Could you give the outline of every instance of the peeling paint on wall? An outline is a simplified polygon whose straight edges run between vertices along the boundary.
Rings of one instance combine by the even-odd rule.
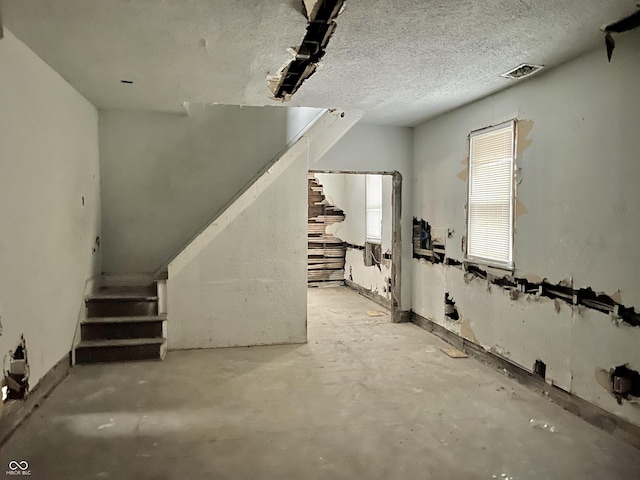
[[[518,158],[524,152],[532,145],[533,141],[529,138],[529,134],[530,134],[534,127],[534,122],[531,120],[517,120],[517,149],[516,154]]]
[[[464,338],[474,343],[479,345],[480,343],[476,337],[474,332],[469,321],[463,318],[461,325],[460,335]]]
[[[466,182],[468,181],[469,173],[469,158],[468,156],[461,161],[461,162],[465,167],[464,169],[460,171],[457,175],[458,178],[463,181]]]
[[[528,213],[528,209],[526,207],[520,200],[516,198],[515,207],[515,213],[516,217],[519,217]]]

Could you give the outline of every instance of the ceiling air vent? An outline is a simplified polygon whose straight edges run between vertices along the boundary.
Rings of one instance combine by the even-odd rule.
[[[543,66],[528,64],[522,64],[517,67],[501,75],[503,77],[511,79],[521,79],[530,76],[544,68]]]

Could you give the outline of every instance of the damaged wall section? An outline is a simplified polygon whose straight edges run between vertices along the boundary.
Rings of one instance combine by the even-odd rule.
[[[343,240],[328,232],[326,228],[345,220],[344,212],[330,202],[325,196],[323,187],[313,173],[309,173],[308,179],[308,286],[314,286],[325,285],[329,283],[344,285],[345,261],[346,244]]]
[[[620,365],[633,372],[640,372],[640,332],[638,315],[640,307],[640,251],[636,246],[640,233],[640,198],[637,194],[640,164],[637,160],[637,137],[640,121],[635,113],[640,107],[640,94],[631,80],[640,74],[640,59],[628,43],[616,50],[619,61],[608,65],[596,51],[539,76],[536,81],[526,82],[468,105],[419,126],[415,129],[413,177],[415,181],[412,212],[416,217],[416,247],[429,236],[420,234],[428,222],[432,235],[435,227],[446,228],[445,257],[438,265],[418,251],[412,263],[412,307],[416,313],[541,377],[543,373],[546,381],[639,426],[640,411],[633,393],[633,380],[625,381]],[[516,169],[516,210],[514,252],[515,268],[513,272],[481,266],[463,265],[468,175],[460,170],[460,159],[467,158],[469,132],[514,118],[525,119],[518,122]],[[454,303],[460,319],[454,320],[446,315],[445,293]],[[602,92],[602,83],[617,82],[615,92]],[[635,41],[640,41],[640,32],[633,32]],[[616,108],[617,102],[623,102],[625,108]]]

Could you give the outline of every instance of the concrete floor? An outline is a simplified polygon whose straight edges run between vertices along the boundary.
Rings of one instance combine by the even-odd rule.
[[[381,308],[345,288],[309,289],[309,344],[301,345],[170,352],[163,362],[79,366],[1,448],[0,463],[28,460],[32,478],[65,480],[101,478],[128,479],[478,479],[640,479],[640,452],[588,424],[499,373],[469,358],[453,360],[439,350],[447,344],[412,324],[390,324],[388,316],[372,318],[364,312]],[[548,421],[559,430],[555,433],[530,427],[530,418]]]

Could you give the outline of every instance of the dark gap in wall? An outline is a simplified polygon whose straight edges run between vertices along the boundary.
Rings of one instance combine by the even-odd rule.
[[[489,272],[475,264],[460,261],[445,256],[444,241],[432,237],[432,228],[427,221],[413,217],[413,259],[424,259],[435,264],[440,263],[465,268],[465,280],[468,284],[473,278],[480,278],[509,291],[512,300],[516,300],[521,293],[539,296],[557,300],[556,305],[558,311],[562,302],[571,305],[581,305],[613,316],[632,326],[640,326],[640,312],[636,312],[635,307],[628,307],[614,300],[611,296],[601,293],[594,292],[590,287],[577,289],[565,282],[554,284],[545,281],[537,282],[532,282],[524,278],[513,277],[510,273],[502,275]]]
[[[622,400],[630,400],[630,397],[640,397],[640,373],[629,368],[627,364],[624,364],[611,369],[608,371],[601,369],[596,369],[596,379],[603,378],[597,381],[612,395],[616,398],[618,404],[622,404]]]
[[[630,396],[636,397],[640,397],[640,373],[630,369],[626,365],[622,365],[615,368],[612,374],[612,378],[613,392],[617,399],[619,404],[621,404],[621,400],[624,399],[628,400]]]
[[[533,371],[534,375],[536,375],[543,379],[547,378],[546,377],[546,364],[542,361],[538,359],[537,359],[534,364]]]
[[[613,313],[616,303],[610,296],[595,293],[590,287],[585,289],[581,289],[576,292],[578,299],[577,303],[582,304],[605,313]]]
[[[20,342],[14,351],[9,351],[9,368],[4,372],[5,384],[7,387],[7,400],[12,399],[21,399],[25,398],[29,389],[28,375],[29,369],[27,357],[26,343],[24,337],[21,336]]]
[[[487,280],[487,272],[474,265],[470,264],[468,264],[466,270],[467,272],[473,276],[483,279]]]
[[[516,289],[518,285],[516,281],[513,281],[507,277],[494,277],[492,283],[499,286],[504,288],[510,290]]]
[[[418,259],[424,259],[432,263],[442,263],[445,259],[445,244],[443,239],[435,238],[432,237],[431,227],[429,223],[422,219],[418,219],[414,216],[413,221],[413,258]]]
[[[273,91],[275,99],[289,99],[300,87],[305,80],[315,73],[318,63],[324,55],[327,44],[336,27],[335,19],[343,6],[344,0],[319,0],[312,12],[308,12],[309,20],[306,33],[301,44],[296,50],[294,59],[279,73],[279,80]]]
[[[571,287],[560,285],[553,285],[543,281],[540,285],[542,288],[541,292],[541,296],[553,299],[558,299],[566,302],[567,303],[572,304],[574,299],[574,291]]]
[[[466,263],[465,268],[465,281],[469,282],[473,277],[486,280],[493,284],[514,292],[512,299],[517,299],[519,293],[535,295],[561,301],[570,305],[581,305],[604,313],[611,314],[632,326],[640,326],[640,313],[636,312],[634,307],[629,307],[622,305],[606,294],[594,292],[591,288],[574,289],[563,282],[554,285],[544,281],[538,283],[529,281],[525,278],[511,277],[510,275],[498,276],[490,274],[478,266]]]
[[[457,267],[461,267],[463,266],[463,262],[457,260],[449,257],[446,257],[444,263],[447,265]]]
[[[455,305],[455,303],[447,291],[445,294],[445,316],[452,320],[459,320],[459,314]]]

